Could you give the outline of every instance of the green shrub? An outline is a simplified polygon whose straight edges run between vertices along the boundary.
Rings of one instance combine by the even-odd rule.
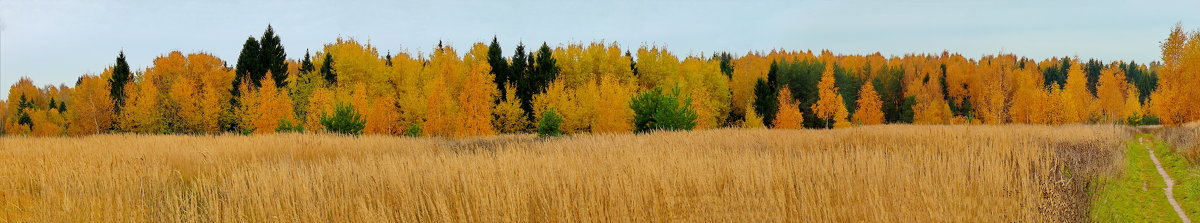
[[[538,123],[537,133],[539,137],[549,137],[558,136],[562,135],[561,126],[563,120],[561,116],[552,108],[544,112]]]
[[[1152,115],[1147,114],[1145,115],[1137,115],[1128,117],[1125,121],[1125,123],[1132,126],[1147,125],[1157,125],[1161,124],[1159,117]]]
[[[419,124],[414,124],[404,131],[404,135],[406,136],[413,137],[420,137],[422,136],[422,132]]]
[[[320,121],[327,131],[343,134],[354,135],[359,135],[365,127],[365,121],[359,113],[353,110],[353,108],[346,104],[342,103],[337,105],[334,114],[322,114]]]
[[[287,119],[281,119],[276,130],[276,132],[303,132],[304,130],[303,125],[302,125],[298,122],[294,123],[291,121]]]
[[[696,125],[695,120],[698,116],[690,106],[691,102],[690,98],[680,100],[680,90],[676,87],[671,94],[664,94],[661,88],[656,88],[650,91],[644,92],[635,97],[630,103],[631,108],[634,110],[635,114],[634,120],[635,128],[638,133],[643,133],[654,130],[690,130]]]

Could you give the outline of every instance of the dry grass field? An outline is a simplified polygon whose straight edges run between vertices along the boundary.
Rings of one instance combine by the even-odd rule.
[[[644,135],[584,135],[545,140],[526,135],[454,140],[372,136],[354,137],[290,134],[258,136],[174,136],[106,135],[71,138],[0,138],[0,222],[531,222],[793,222],[994,222],[1087,221],[1093,178],[1120,170],[1123,141],[1131,139],[1132,129],[1119,126],[918,126],[894,125],[831,130],[744,130],[726,129],[686,132],[662,132]]]
[[[1168,143],[1185,158],[1192,162],[1194,164],[1200,163],[1200,122],[1193,122],[1191,123],[1183,124],[1177,127],[1168,127],[1152,131]]]

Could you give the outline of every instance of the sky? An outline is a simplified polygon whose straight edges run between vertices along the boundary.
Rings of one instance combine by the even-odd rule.
[[[0,98],[6,97],[9,87],[21,76],[31,77],[37,86],[71,84],[83,74],[97,74],[113,64],[119,51],[124,51],[132,68],[143,71],[155,57],[174,51],[211,53],[234,65],[246,37],[260,37],[269,23],[281,38],[289,58],[299,58],[308,50],[316,51],[340,37],[369,42],[381,52],[427,53],[440,41],[457,48],[467,48],[475,42],[489,42],[495,35],[508,56],[518,43],[554,45],[594,41],[617,42],[625,49],[634,49],[643,45],[665,46],[677,55],[707,55],[724,50],[740,56],[749,51],[829,49],[838,54],[864,54],[878,52],[887,55],[952,51],[973,58],[1001,52],[1037,59],[1066,56],[1143,62],[1159,60],[1159,44],[1180,21],[1188,31],[1200,28],[1200,0],[1164,0],[1146,1],[1124,0],[1066,1],[1049,0],[977,1],[932,0],[900,1],[871,0],[717,1],[705,0],[683,1],[554,1],[365,1],[331,0],[190,1],[132,0],[94,1],[70,0],[0,0],[0,87]]]

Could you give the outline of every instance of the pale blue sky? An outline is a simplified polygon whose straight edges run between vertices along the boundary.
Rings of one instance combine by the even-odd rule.
[[[675,54],[686,55],[727,51],[740,55],[750,50],[789,49],[830,49],[837,53],[870,53],[879,51],[886,55],[951,51],[972,57],[1004,51],[1036,59],[1066,55],[1107,60],[1156,61],[1159,55],[1158,45],[1177,21],[1190,30],[1200,27],[1200,0],[1135,1],[1115,0],[1079,1],[960,1],[938,0],[912,1],[486,1],[279,1],[200,1],[122,0],[108,1],[0,0],[0,95],[6,95],[9,87],[21,76],[31,76],[37,85],[73,83],[79,75],[100,73],[123,48],[132,67],[142,71],[156,57],[173,50],[210,52],[233,65],[247,36],[260,36],[268,23],[273,24],[291,58],[302,56],[306,48],[315,50],[341,36],[367,41],[384,51],[426,52],[440,40],[459,48],[498,36],[508,56],[519,40],[535,46],[545,41],[551,44],[598,40],[617,41],[628,49],[645,44],[667,45]]]

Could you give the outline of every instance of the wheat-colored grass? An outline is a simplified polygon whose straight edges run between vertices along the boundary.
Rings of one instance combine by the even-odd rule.
[[[257,136],[173,136],[107,135],[72,138],[1,138],[0,145],[0,222],[536,222],[653,222],[676,221],[703,222],[931,222],[1084,221],[1087,217],[1089,179],[1118,169],[1121,141],[1129,139],[1128,129],[1116,126],[877,126],[835,130],[718,130],[655,133],[644,135],[591,135],[542,140],[529,136],[506,136],[460,140],[420,139],[375,136],[353,137],[290,134]]]
[[[1155,128],[1150,131],[1164,140],[1177,152],[1194,165],[1200,165],[1200,121],[1187,123],[1177,126],[1168,126]]]

